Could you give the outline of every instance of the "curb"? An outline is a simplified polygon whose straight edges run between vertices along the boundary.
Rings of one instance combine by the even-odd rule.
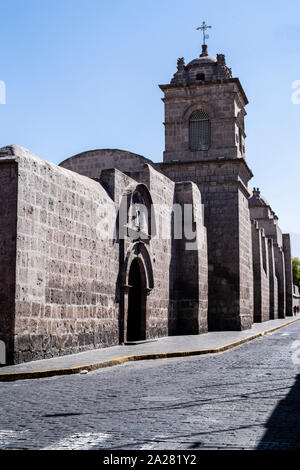
[[[63,375],[71,375],[86,371],[90,372],[98,369],[120,365],[124,363],[132,361],[151,360],[173,358],[221,353],[240,345],[258,338],[294,323],[300,320],[299,318],[278,326],[247,337],[218,347],[209,349],[192,350],[161,353],[144,354],[125,356],[107,361],[87,365],[68,368],[39,371],[12,373],[0,374],[0,382],[5,382],[21,380],[44,378]]]

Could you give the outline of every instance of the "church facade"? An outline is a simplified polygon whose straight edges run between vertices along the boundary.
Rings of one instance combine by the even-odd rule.
[[[87,151],[67,159],[58,166],[40,159],[25,149],[14,145],[0,148],[0,339],[6,346],[7,362],[15,363],[170,335],[194,335],[209,331],[250,329],[253,323],[292,315],[293,292],[290,238],[280,230],[276,214],[257,188],[250,192],[248,184],[253,175],[246,161],[244,120],[248,101],[239,79],[233,77],[223,54],[210,57],[204,44],[201,56],[186,65],[183,58],[178,59],[177,70],[169,84],[161,85],[165,110],[165,149],[162,162],[158,163],[131,152],[113,149]]]

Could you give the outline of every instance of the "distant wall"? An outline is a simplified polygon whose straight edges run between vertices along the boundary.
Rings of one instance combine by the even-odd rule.
[[[276,242],[274,245],[275,270],[278,283],[278,318],[285,318],[286,314],[286,288],[285,265],[285,261],[284,252],[282,248]]]
[[[293,283],[292,264],[291,243],[289,234],[283,234],[282,237],[283,247],[285,262],[285,271],[286,293],[286,315],[291,317],[293,306]]]
[[[292,315],[292,268],[290,234],[283,234],[278,224],[278,219],[266,200],[261,194],[259,190],[254,188],[252,196],[249,201],[251,219],[255,221],[259,229],[264,230],[265,235],[268,240],[269,272],[270,304],[270,319],[277,318],[283,318]]]
[[[298,286],[293,285],[293,309],[295,306],[300,308],[300,290]]]
[[[273,239],[268,238],[268,248],[269,270],[269,279],[270,285],[269,283],[270,293],[269,291],[270,299],[270,319],[278,319],[278,280],[276,276],[275,260],[274,249],[274,243]]]
[[[260,322],[270,320],[270,288],[269,267],[270,269],[269,260],[269,254],[267,240],[263,231],[255,220],[252,220],[252,235],[253,257],[254,288],[254,322]]]

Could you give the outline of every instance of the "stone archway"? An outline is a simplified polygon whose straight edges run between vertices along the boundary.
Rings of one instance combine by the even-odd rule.
[[[129,270],[128,287],[128,299],[127,322],[127,333],[126,342],[146,340],[146,288],[145,283],[146,279],[143,264],[139,262],[139,258],[136,257],[132,262]]]
[[[129,249],[125,258],[122,271],[121,300],[121,308],[120,313],[121,317],[120,328],[120,343],[134,341],[139,341],[147,339],[147,327],[148,307],[147,298],[154,286],[152,265],[149,253],[147,248],[143,242],[137,242]]]

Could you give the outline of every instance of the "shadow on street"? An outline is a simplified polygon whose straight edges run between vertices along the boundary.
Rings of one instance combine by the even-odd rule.
[[[262,439],[257,447],[258,450],[271,449],[279,449],[300,450],[300,376],[298,375],[294,385],[288,395],[284,399],[279,402],[266,424],[267,429]]]

